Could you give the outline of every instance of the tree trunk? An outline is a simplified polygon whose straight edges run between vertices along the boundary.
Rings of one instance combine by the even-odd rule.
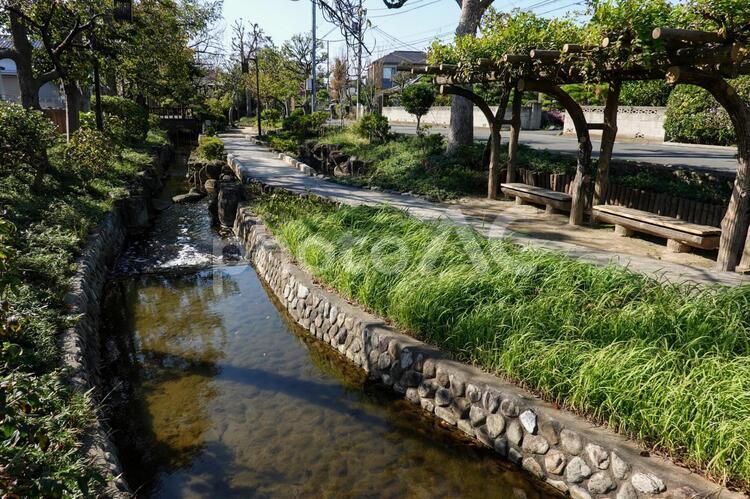
[[[488,179],[488,199],[496,199],[498,187],[500,147],[501,140],[500,129],[507,105],[508,101],[509,91],[505,92],[497,111],[494,116],[491,109],[484,99],[464,87],[456,85],[444,85],[440,87],[440,94],[446,94],[459,95],[470,101],[478,107],[483,113],[490,127],[491,134],[489,142],[490,152]]]
[[[451,104],[451,109],[447,152],[452,153],[458,145],[471,145],[474,139],[473,132],[474,125],[473,120],[473,103],[469,100],[455,94]],[[475,36],[483,13],[492,2],[487,0],[457,0],[461,8],[460,18],[456,31],[457,36],[469,35]],[[466,90],[471,90],[471,86],[466,86]]]
[[[499,172],[501,148],[501,135],[500,130],[502,121],[493,121],[490,125],[490,130],[491,134],[489,142],[490,146],[490,156],[488,178],[488,188],[487,199],[496,199],[499,186]]]
[[[717,264],[719,270],[734,271],[742,253],[741,269],[750,268],[750,237],[748,241],[748,211],[750,204],[750,108],[736,90],[722,78],[689,68],[673,67],[667,71],[667,83],[684,83],[700,86],[711,93],[716,100],[724,107],[730,117],[736,134],[738,149],[738,162],[736,176],[727,211],[721,223],[721,236]]]
[[[516,181],[516,175],[518,156],[518,144],[521,125],[521,109],[522,93],[516,88],[514,91],[514,99],[512,105],[511,127],[508,150],[508,158],[506,180],[508,184]]]
[[[65,83],[64,87],[66,102],[66,115],[67,139],[70,140],[72,134],[80,128],[80,118],[79,113],[81,106],[82,95],[80,89],[76,83],[72,82],[73,83]]]
[[[416,130],[417,134],[419,134],[420,128],[421,116],[417,115],[416,118]]]
[[[8,11],[10,30],[14,46],[15,56],[13,59],[16,65],[21,97],[21,103],[24,108],[33,108],[40,109],[39,92],[41,85],[34,77],[32,61],[33,48],[28,37],[28,31],[19,16],[12,11]]]
[[[617,117],[621,87],[621,82],[615,81],[609,84],[609,90],[604,111],[604,126],[601,143],[600,152],[597,168],[597,174],[594,189],[593,205],[600,205],[604,203],[609,180],[609,173],[614,144],[617,134]]]

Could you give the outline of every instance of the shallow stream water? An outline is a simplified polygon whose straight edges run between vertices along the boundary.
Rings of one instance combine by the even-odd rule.
[[[422,497],[545,498],[547,492],[488,451],[465,440],[456,431],[444,429],[417,408],[368,379],[327,346],[310,338],[290,320],[245,260],[223,256],[240,246],[231,236],[213,230],[205,203],[171,206],[162,213],[151,233],[132,242],[119,261],[105,301],[104,334],[122,355],[111,375],[117,382],[111,398],[119,403],[111,417],[129,485],[142,497]],[[185,189],[179,168],[165,190],[165,198]]]

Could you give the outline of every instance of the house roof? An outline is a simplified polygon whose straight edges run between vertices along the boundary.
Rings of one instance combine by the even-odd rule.
[[[10,49],[14,47],[12,37],[8,35],[4,35],[0,34],[0,49]],[[40,40],[31,40],[31,43],[34,48],[41,48],[42,44]]]
[[[409,63],[414,64],[425,63],[427,55],[424,51],[394,51],[372,62],[372,64],[380,63],[387,64]]]

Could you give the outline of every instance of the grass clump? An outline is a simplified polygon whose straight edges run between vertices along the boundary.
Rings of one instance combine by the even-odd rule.
[[[384,142],[371,142],[363,138],[349,128],[324,137],[320,142],[339,145],[342,152],[368,162],[370,166],[364,175],[351,177],[337,178],[337,181],[349,184],[375,186],[385,189],[416,193],[438,200],[446,200],[468,195],[481,195],[486,192],[487,175],[481,168],[477,155],[481,156],[482,146],[461,149],[450,155],[445,155],[445,141],[440,135],[431,135],[426,137],[406,136],[399,136]]]
[[[391,208],[337,207],[317,201],[276,194],[257,197],[253,207],[288,250],[323,282],[418,336],[490,371],[500,372],[572,410],[579,411],[710,473],[746,486],[750,477],[750,287],[698,287],[661,283],[618,266],[598,267],[548,251],[523,248],[505,240],[488,240],[471,231],[436,222],[419,221]]]

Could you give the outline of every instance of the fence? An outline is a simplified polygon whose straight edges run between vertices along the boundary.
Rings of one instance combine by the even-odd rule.
[[[67,129],[66,116],[66,111],[62,109],[43,109],[42,111],[46,117],[52,121],[56,127],[59,133],[65,134]]]
[[[521,113],[522,129],[529,130],[536,130],[541,128],[541,107],[539,103],[532,102],[528,105],[523,107]],[[433,106],[421,120],[421,124],[425,125],[448,126],[450,122],[451,107],[441,106]],[[412,115],[405,111],[404,107],[383,107],[382,112],[383,116],[387,117],[390,122],[399,123],[416,123],[416,118]],[[489,126],[483,113],[475,106],[474,109],[474,126],[478,128]],[[511,107],[509,105],[504,119],[511,119]],[[491,107],[493,113],[496,112],[497,107]]]
[[[618,111],[617,119],[618,133],[618,138],[637,139],[664,141],[665,135],[664,124],[666,108],[662,107],[621,106]],[[582,107],[587,123],[604,123],[604,108],[599,106]],[[565,112],[564,133],[569,134],[575,133],[574,125],[568,114]],[[601,135],[601,130],[590,130],[591,135]]]
[[[191,108],[187,107],[149,107],[149,113],[153,114],[162,119],[179,120],[189,120],[193,119],[193,113]]]
[[[618,205],[662,215],[697,224],[719,227],[726,211],[726,206],[702,202],[655,192],[619,185],[614,178],[605,192],[603,204]],[[564,192],[570,194],[574,174],[561,174],[539,173],[521,169],[518,174],[522,182],[559,192]],[[587,196],[585,207],[590,210],[591,204],[591,196]]]

